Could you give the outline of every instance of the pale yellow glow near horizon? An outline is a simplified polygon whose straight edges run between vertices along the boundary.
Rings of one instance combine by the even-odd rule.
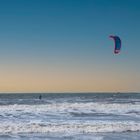
[[[31,70],[23,70],[25,71],[14,70],[9,72],[8,70],[6,71],[1,71],[0,76],[0,92],[121,92],[134,91],[135,93],[135,89],[139,90],[140,92],[140,88],[138,84],[140,81],[133,76],[133,77],[126,75],[124,76],[119,74],[119,73],[115,74],[110,72],[105,72],[105,73],[98,71],[88,73],[84,72],[72,71],[74,72],[68,71],[46,71],[48,70],[40,71],[35,71]]]

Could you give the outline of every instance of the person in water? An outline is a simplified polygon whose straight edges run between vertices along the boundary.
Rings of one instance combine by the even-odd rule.
[[[42,96],[40,94],[39,97],[40,101],[42,98]]]

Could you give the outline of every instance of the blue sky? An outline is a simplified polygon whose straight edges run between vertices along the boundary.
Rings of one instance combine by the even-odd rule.
[[[140,56],[139,38],[140,30],[139,26],[140,24],[140,1],[138,0],[92,0],[11,0],[1,0],[0,3],[0,52],[0,65],[1,69],[0,76],[2,77],[0,81],[1,84],[0,89],[2,91],[35,91],[51,92],[68,91],[114,91],[140,91],[140,62],[139,64]],[[117,35],[121,37],[122,41],[122,50],[120,55],[114,55],[113,50],[114,46],[113,41],[109,39],[109,35]],[[105,85],[105,80],[109,84]]]

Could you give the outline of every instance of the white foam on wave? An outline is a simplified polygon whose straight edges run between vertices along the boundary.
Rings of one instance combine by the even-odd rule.
[[[71,111],[73,113],[107,113],[111,114],[136,116],[140,117],[140,104],[132,104],[128,103],[122,104],[115,103],[111,104],[105,103],[95,103],[89,102],[91,103],[59,103],[36,105],[6,105],[0,106],[0,113],[2,114],[6,114],[8,113],[16,115],[14,114],[16,114],[31,113],[35,115],[41,114],[45,114],[44,115],[49,113],[52,114],[60,115],[61,114],[66,115],[70,115]]]
[[[39,123],[11,123],[13,122],[5,123],[1,123],[0,128],[0,133],[77,133],[90,133],[107,132],[125,132],[130,131],[134,132],[136,131],[140,131],[140,123],[136,123],[132,121],[133,122],[115,122],[95,121],[97,122],[87,123],[88,122],[84,123],[49,123],[45,124]]]

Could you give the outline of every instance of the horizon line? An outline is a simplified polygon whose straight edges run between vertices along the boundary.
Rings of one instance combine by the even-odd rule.
[[[0,94],[85,94],[83,93],[88,94],[97,94],[106,93],[104,94],[109,93],[113,93],[117,94],[122,93],[122,94],[129,93],[140,93],[140,90],[139,92],[137,91],[138,92],[134,91],[129,91],[123,92],[125,91],[121,92],[122,91],[118,92],[120,91],[116,92],[110,92],[112,91],[106,92],[107,91],[103,92],[98,92],[100,91],[96,92],[91,92],[93,91],[89,92],[84,91],[82,92],[0,92]]]

